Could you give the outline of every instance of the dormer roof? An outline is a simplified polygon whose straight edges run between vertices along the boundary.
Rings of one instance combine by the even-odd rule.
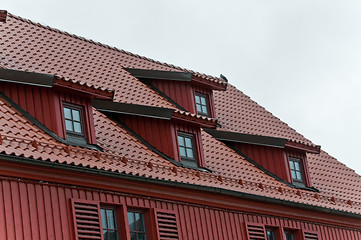
[[[201,172],[176,166],[152,151],[126,130],[98,111],[93,111],[98,144],[103,148],[104,152],[69,146],[59,142],[38,128],[0,98],[0,129],[1,139],[0,150],[3,155],[25,158],[40,162],[90,169],[120,175],[139,176],[159,182],[180,183],[201,188],[206,187],[216,189],[219,193],[226,192],[238,193],[241,197],[247,195],[257,196],[284,204],[289,203],[320,208],[326,211],[330,209],[346,213],[361,215],[361,177],[353,171],[322,150],[319,154],[308,153],[308,157],[311,177],[314,186],[319,189],[319,193],[294,189],[268,175],[247,161],[241,156],[203,130],[202,137],[204,144],[206,166],[213,172]],[[11,14],[6,14],[6,21],[0,21],[1,38],[0,43],[1,50],[0,67],[8,69],[41,73],[58,76],[65,81],[72,79],[72,83],[99,89],[103,87],[114,90],[114,102],[143,105],[173,109],[178,108],[131,74],[125,69],[129,68],[176,72],[187,72],[200,79],[222,85],[224,80],[159,62],[38,24]],[[224,130],[231,132],[282,138],[310,146],[314,144],[231,85],[224,91],[215,91],[215,104],[220,126]],[[0,20],[4,18],[4,14],[0,11]],[[180,115],[190,115],[179,111]]]
[[[0,68],[0,82],[8,82],[20,84],[36,86],[50,88],[56,87],[57,88],[65,88],[77,92],[81,92],[99,99],[113,99],[114,91],[110,89],[101,88],[84,83],[78,82],[51,74],[38,73],[25,71]]]

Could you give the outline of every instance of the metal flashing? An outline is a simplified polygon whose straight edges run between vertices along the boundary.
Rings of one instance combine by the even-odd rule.
[[[93,99],[92,104],[96,109],[102,112],[118,113],[123,114],[133,115],[161,119],[170,120],[174,111],[173,109],[164,108],[160,107],[156,107],[141,105],[134,104],[124,103],[109,101],[105,100]]]
[[[267,146],[279,148],[284,148],[288,140],[284,138],[279,138],[264,136],[255,135],[239,133],[235,132],[223,131],[212,129],[205,129],[205,131],[214,137],[218,140],[230,142],[234,142],[252,144],[264,146]]]
[[[39,73],[23,71],[13,70],[0,68],[0,81],[6,82],[19,83],[29,85],[45,87],[49,87],[49,88],[53,87],[54,83],[55,75]]]
[[[192,79],[192,73],[188,72],[183,72],[167,71],[155,70],[141,69],[129,68],[125,68],[125,70],[129,72],[132,75],[137,78],[152,79],[175,80],[173,81],[191,81]]]

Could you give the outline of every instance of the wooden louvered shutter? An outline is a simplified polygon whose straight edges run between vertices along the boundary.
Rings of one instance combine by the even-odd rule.
[[[175,213],[173,212],[169,212],[161,210],[157,210],[155,211],[157,227],[158,232],[158,236],[160,240],[172,240],[179,239],[178,234],[177,217]]]
[[[98,202],[91,201],[73,200],[72,198],[72,204],[74,223],[76,240],[90,239],[97,240],[102,240],[102,229],[100,223],[100,207]]]
[[[304,235],[304,239],[307,240],[318,240],[318,234],[314,232],[306,232],[305,230]]]
[[[246,223],[246,226],[248,238],[250,240],[266,240],[266,236],[265,229],[264,225],[255,223]]]

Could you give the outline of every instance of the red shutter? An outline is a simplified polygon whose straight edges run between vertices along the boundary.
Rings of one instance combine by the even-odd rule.
[[[98,202],[90,201],[72,200],[72,204],[74,221],[75,232],[76,240],[91,239],[98,240],[102,240],[102,231],[100,223],[100,208]]]
[[[265,228],[264,225],[255,223],[246,223],[247,235],[248,239],[251,240],[266,240]]]
[[[156,211],[156,220],[157,224],[158,234],[160,240],[172,240],[179,239],[178,235],[177,218],[175,213],[162,211]]]
[[[314,232],[304,232],[304,239],[307,240],[318,240],[318,234]]]

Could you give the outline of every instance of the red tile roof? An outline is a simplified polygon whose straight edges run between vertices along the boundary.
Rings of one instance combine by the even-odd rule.
[[[0,130],[1,138],[0,151],[7,154],[12,154],[41,160],[94,168],[154,178],[206,186],[215,187],[300,203],[361,214],[361,177],[341,163],[323,152],[319,155],[308,154],[312,184],[321,191],[317,195],[310,191],[294,189],[266,174],[229,148],[206,133],[202,132],[206,167],[214,171],[210,173],[175,166],[149,149],[128,132],[99,112],[94,109],[94,114],[97,142],[104,149],[102,153],[78,147],[67,146],[56,141],[27,120],[0,98]],[[74,81],[115,90],[115,101],[172,108],[176,108],[164,98],[129,74],[124,67],[164,70],[186,70],[158,62],[53,29],[23,19],[9,14],[6,23],[0,23],[0,31],[2,35],[0,42],[0,67],[53,74]],[[308,140],[253,101],[247,96],[232,86],[228,86],[227,91],[215,91],[216,112],[223,130],[285,138],[305,144],[314,145]],[[196,73],[198,77],[214,81],[219,79]]]

